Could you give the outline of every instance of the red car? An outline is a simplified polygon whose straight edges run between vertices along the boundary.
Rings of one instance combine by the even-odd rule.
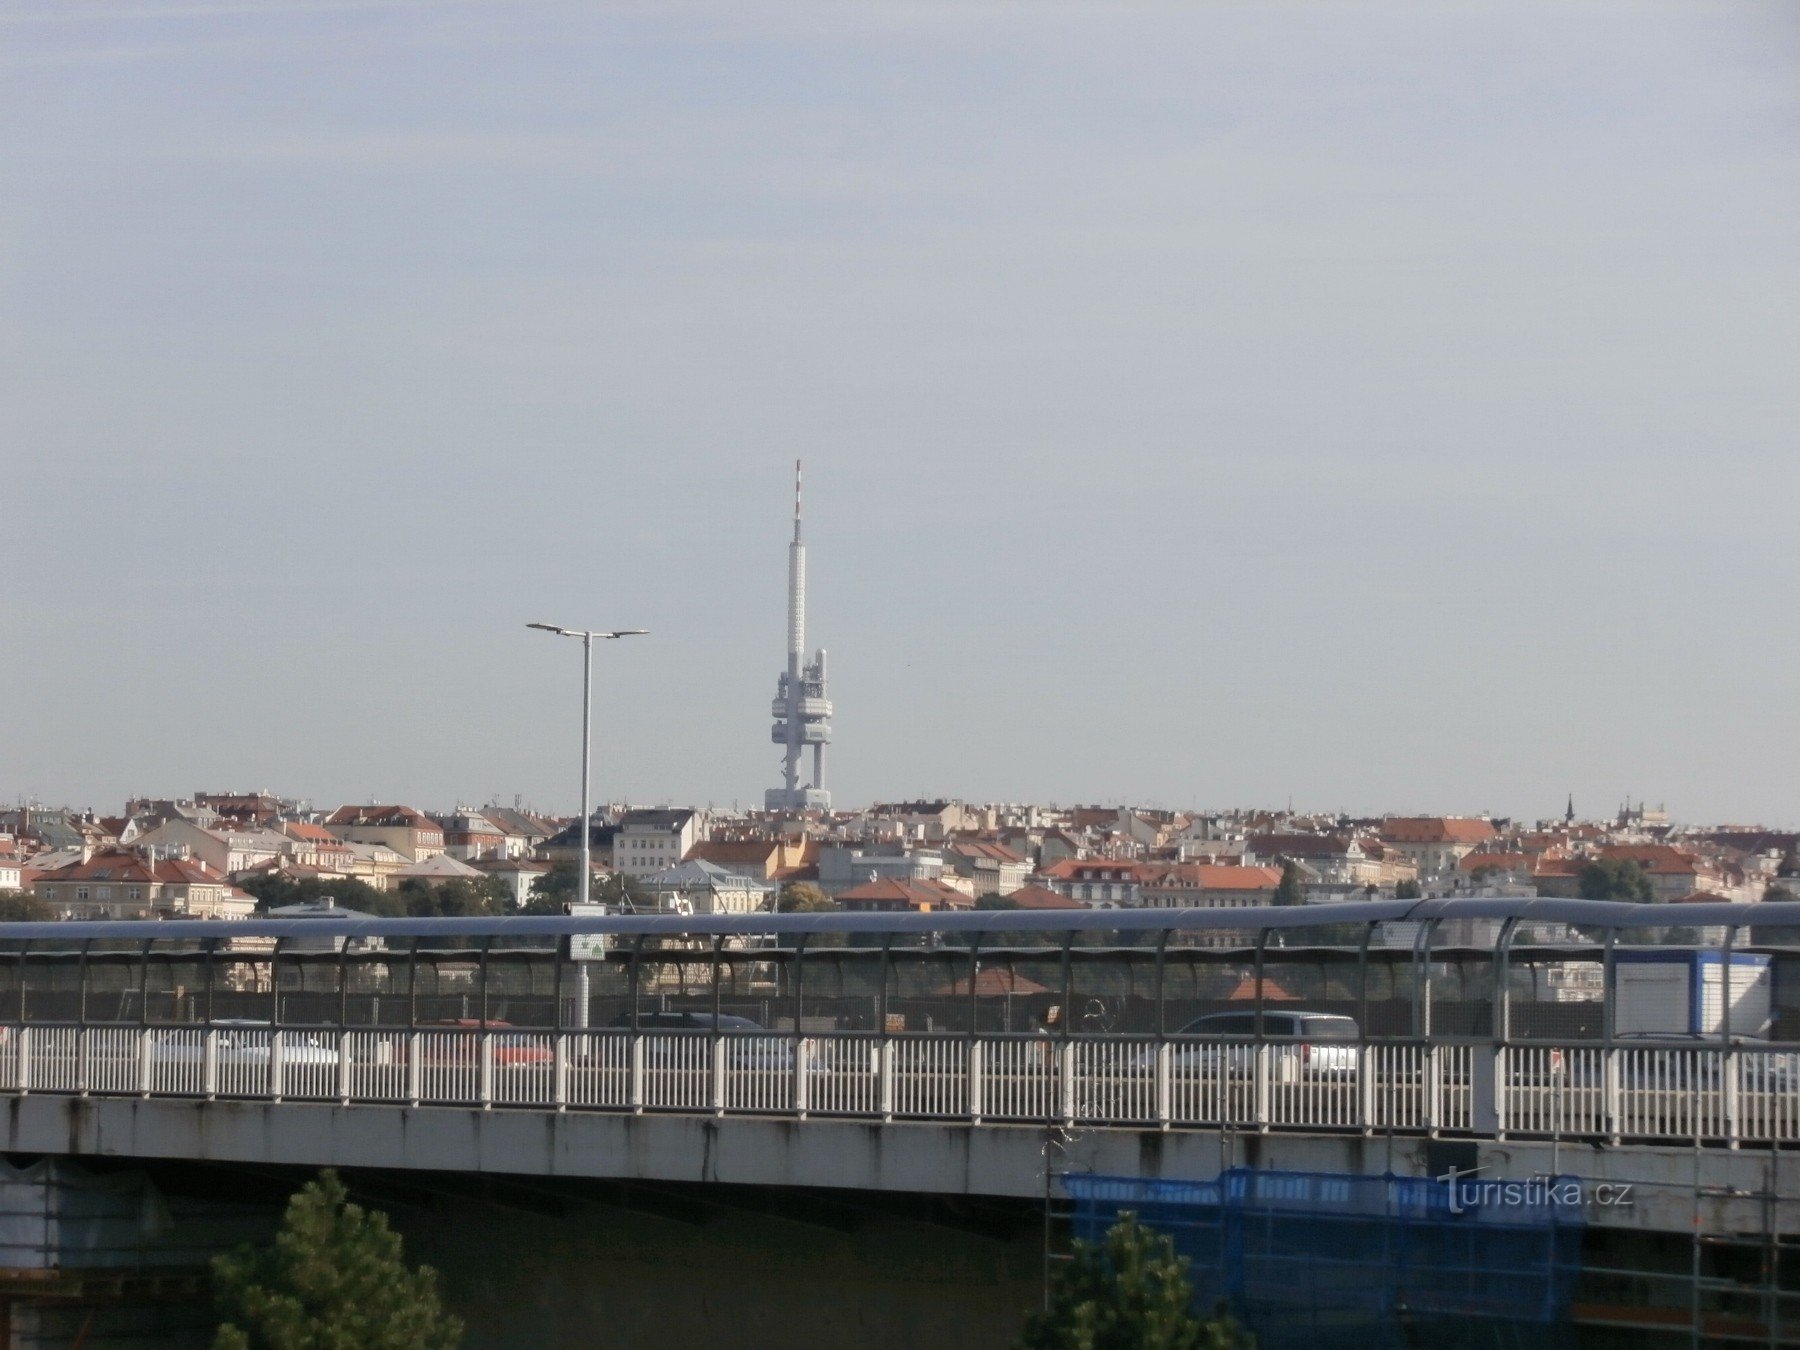
[[[514,1033],[492,1036],[492,1056],[495,1065],[551,1065],[555,1056],[548,1045],[534,1039],[526,1033],[516,1032],[510,1023],[495,1019],[450,1019],[418,1023],[418,1030],[428,1033],[438,1030],[501,1031]],[[450,1037],[428,1036],[421,1056],[422,1062],[437,1064],[473,1064],[479,1057],[480,1038],[473,1035]]]

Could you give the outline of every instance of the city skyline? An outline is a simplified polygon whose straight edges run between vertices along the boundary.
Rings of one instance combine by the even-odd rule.
[[[264,784],[324,801],[527,800],[573,810],[574,672],[519,627],[541,615],[654,630],[596,664],[596,799],[754,803],[780,772],[766,726],[789,462],[807,460],[812,623],[831,640],[837,799],[1091,800],[1533,815],[1645,793],[1685,820],[1792,821],[1797,790],[1792,534],[1800,299],[1792,18],[1758,5],[1485,7],[1448,17],[1377,3],[1307,11],[948,7],[605,10],[576,5],[198,5],[88,11],[16,6],[3,23],[0,330],[15,384],[0,415],[7,493],[0,794],[87,806],[208,786]]]

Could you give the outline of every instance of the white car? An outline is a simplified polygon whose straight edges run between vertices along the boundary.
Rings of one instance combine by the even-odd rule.
[[[1344,1015],[1302,1011],[1265,1011],[1261,1017],[1261,1034],[1268,1047],[1271,1081],[1292,1082],[1305,1078],[1353,1077],[1357,1071],[1360,1028],[1354,1019]],[[1172,1038],[1171,1067],[1177,1073],[1208,1075],[1249,1076],[1255,1071],[1257,1016],[1250,1011],[1206,1015],[1183,1026]],[[1139,1056],[1138,1068],[1153,1067],[1156,1052],[1150,1049]]]
[[[231,1019],[214,1022],[209,1028],[217,1033],[216,1063],[266,1065],[270,1063],[273,1027],[265,1021]],[[164,1063],[199,1063],[205,1059],[206,1025],[189,1028],[159,1028],[152,1044],[153,1059]],[[326,1043],[324,1033],[290,1030],[283,1033],[282,1060],[284,1064],[338,1064],[340,1056],[335,1046]]]

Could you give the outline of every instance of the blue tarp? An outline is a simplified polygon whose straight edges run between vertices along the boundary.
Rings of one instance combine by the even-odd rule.
[[[1075,1201],[1075,1237],[1097,1243],[1124,1210],[1170,1236],[1191,1265],[1197,1310],[1209,1313],[1223,1303],[1256,1335],[1261,1350],[1332,1350],[1336,1347],[1501,1346],[1524,1344],[1547,1350],[1573,1334],[1569,1318],[1584,1223],[1577,1182],[1567,1177],[1507,1183],[1478,1175],[1456,1180],[1235,1168],[1212,1180],[1158,1180],[1073,1174],[1062,1177],[1065,1192]]]

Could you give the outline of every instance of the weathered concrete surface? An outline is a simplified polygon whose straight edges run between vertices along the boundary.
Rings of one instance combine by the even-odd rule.
[[[1514,1141],[1435,1142],[1414,1138],[1105,1129],[1048,1132],[1037,1126],[525,1111],[32,1095],[6,1100],[0,1152],[598,1178],[994,1197],[1042,1196],[1047,1147],[1056,1170],[1148,1177],[1209,1178],[1232,1166],[1436,1177],[1452,1166],[1490,1180],[1557,1174],[1634,1187],[1629,1204],[1589,1205],[1590,1223],[1687,1232],[1695,1216],[1695,1182],[1700,1184],[1699,1217],[1714,1232],[1755,1232],[1773,1220],[1782,1231],[1800,1231],[1800,1154]],[[1771,1212],[1760,1196],[1770,1192],[1788,1201]]]

